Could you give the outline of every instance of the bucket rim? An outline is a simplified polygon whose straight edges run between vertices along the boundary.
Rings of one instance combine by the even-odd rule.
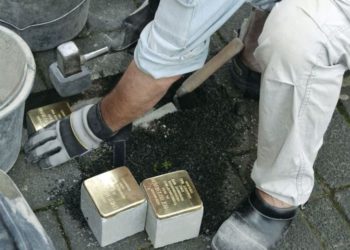
[[[18,90],[16,98],[9,101],[9,103],[0,109],[0,120],[8,115],[17,109],[20,105],[24,103],[31,91],[34,83],[36,68],[34,57],[27,43],[17,34],[13,31],[1,25],[0,26],[0,32],[11,37],[13,40],[23,52],[25,56],[26,65],[25,66],[25,72],[23,72],[22,87]]]
[[[60,16],[53,19],[49,20],[45,22],[41,22],[29,25],[22,27],[18,27],[20,26],[11,23],[5,20],[1,19],[0,20],[0,25],[6,25],[18,31],[24,31],[33,28],[48,25],[59,21],[70,15],[76,11],[78,9],[91,0],[82,0],[73,8]]]

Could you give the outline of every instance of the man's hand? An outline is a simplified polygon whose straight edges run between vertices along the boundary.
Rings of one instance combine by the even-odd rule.
[[[80,156],[91,150],[98,148],[100,144],[104,141],[112,140],[113,142],[127,140],[130,128],[127,126],[118,133],[114,132],[105,124],[100,111],[99,104],[86,106],[72,113],[68,118],[58,121],[39,131],[31,137],[25,145],[24,148],[27,160],[32,163],[38,163],[41,168],[49,168],[57,166],[75,157]]]

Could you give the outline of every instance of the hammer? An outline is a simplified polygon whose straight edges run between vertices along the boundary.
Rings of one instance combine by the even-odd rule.
[[[112,50],[111,47],[107,46],[81,56],[80,51],[76,44],[72,40],[57,47],[57,61],[50,65],[49,69],[49,73],[50,79],[58,93],[62,96],[65,97],[77,94],[88,88],[91,84],[91,73],[88,68],[84,64],[90,60],[108,53]]]
[[[243,50],[244,45],[240,38],[234,38],[231,42],[226,45],[223,49],[206,63],[203,67],[194,73],[182,83],[181,87],[177,91],[173,98],[173,102],[177,108],[180,108],[179,102],[179,98],[193,91],[201,85],[213,74],[223,65],[229,60]]]

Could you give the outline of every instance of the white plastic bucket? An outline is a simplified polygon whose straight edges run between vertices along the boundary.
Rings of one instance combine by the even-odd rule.
[[[7,172],[12,168],[19,154],[21,146],[23,122],[24,110],[25,101],[30,93],[33,85],[35,74],[35,62],[31,50],[24,40],[12,31],[0,25],[0,169]]]

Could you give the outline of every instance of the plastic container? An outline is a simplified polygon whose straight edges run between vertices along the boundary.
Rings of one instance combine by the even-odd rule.
[[[22,37],[28,44],[33,51],[39,51],[51,49],[64,42],[72,39],[82,30],[88,18],[89,6],[90,0],[25,0],[13,0],[9,1],[0,1],[0,24],[14,31]]]
[[[12,31],[4,27],[0,26],[0,169],[7,172],[11,169],[15,162],[20,151],[21,145],[23,123],[24,109],[25,101],[30,93],[33,85],[35,74],[35,64],[32,52],[24,40]]]
[[[0,245],[0,249],[7,249],[32,250],[36,249],[45,250],[53,250],[55,249],[52,242],[32,210],[15,184],[7,174],[0,170]]]

